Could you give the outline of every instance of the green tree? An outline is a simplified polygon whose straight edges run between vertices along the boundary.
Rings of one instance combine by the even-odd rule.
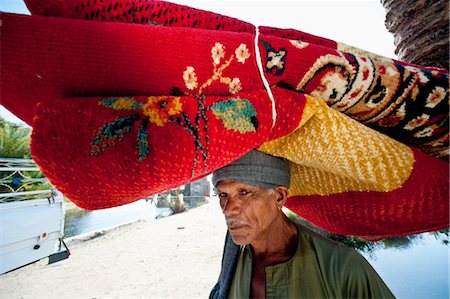
[[[20,125],[14,124],[6,121],[0,117],[0,158],[14,158],[29,159],[31,158],[30,149],[30,144],[31,128]]]
[[[408,249],[415,245],[422,237],[421,235],[409,235],[411,236],[406,236],[394,238],[390,238],[379,241],[384,245],[384,249],[385,248]]]
[[[15,159],[31,159],[30,149],[31,131],[30,127],[15,124],[7,121],[0,117],[0,158]],[[13,191],[17,192],[41,190],[48,190],[51,186],[40,171],[22,171],[20,172],[11,170],[9,171],[0,172],[0,180],[3,180],[0,186],[0,192],[8,193]]]
[[[441,243],[448,246],[449,244],[450,246],[450,234],[449,229],[443,229],[445,230],[436,231],[431,233],[437,240],[441,241]]]

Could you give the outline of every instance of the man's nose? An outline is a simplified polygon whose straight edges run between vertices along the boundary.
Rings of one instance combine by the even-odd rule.
[[[226,217],[233,216],[239,214],[240,209],[240,205],[238,200],[233,199],[229,198],[230,199],[227,199],[222,208],[223,213]]]

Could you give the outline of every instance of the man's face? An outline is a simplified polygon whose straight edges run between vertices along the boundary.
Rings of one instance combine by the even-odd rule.
[[[218,183],[217,188],[221,207],[225,216],[227,225],[233,240],[236,244],[241,245],[250,244],[257,240],[261,240],[270,236],[270,226],[279,215],[280,211],[276,203],[277,195],[277,191],[270,190],[239,182],[228,180],[223,180]]]

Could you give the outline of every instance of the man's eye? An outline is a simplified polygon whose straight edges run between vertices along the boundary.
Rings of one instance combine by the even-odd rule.
[[[252,193],[250,191],[246,190],[240,190],[239,193],[241,195],[246,195]]]
[[[221,198],[226,198],[227,196],[227,194],[222,192],[223,193],[219,193],[218,197]]]

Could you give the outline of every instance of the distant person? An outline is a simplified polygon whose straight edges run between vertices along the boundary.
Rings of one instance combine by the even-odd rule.
[[[288,164],[282,159],[253,150],[236,161],[213,172],[213,184],[217,189],[221,207],[225,216],[228,229],[222,261],[221,273],[218,282],[210,294],[210,298],[396,298],[383,281],[366,260],[353,249],[324,237],[292,221],[281,211],[287,199],[290,177]]]

